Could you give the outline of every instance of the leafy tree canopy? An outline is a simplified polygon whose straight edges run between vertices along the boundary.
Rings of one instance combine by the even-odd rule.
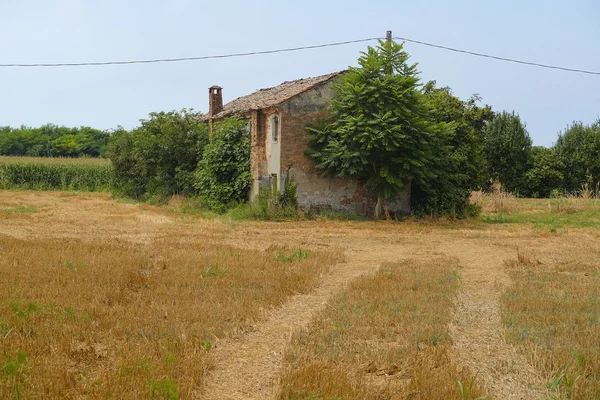
[[[549,197],[554,190],[563,190],[564,176],[563,172],[565,167],[554,148],[547,148],[539,146],[534,146],[531,150],[529,164],[529,169],[526,174],[526,184],[523,194],[532,197]]]
[[[504,111],[498,114],[488,125],[485,134],[485,145],[486,155],[490,176],[494,179],[500,181],[508,191],[518,193],[526,191],[526,181],[525,175],[528,170],[528,161],[532,145],[532,141],[525,127],[518,114],[514,112],[510,113]]]
[[[581,189],[583,184],[596,185],[600,180],[600,118],[594,123],[588,126],[580,122],[575,122],[562,133],[560,133],[555,147],[558,157],[564,165],[563,171],[565,180],[564,184],[567,191],[575,191]]]
[[[111,133],[87,127],[72,128],[48,124],[37,128],[22,126],[20,128],[0,127],[0,155],[46,157],[100,157],[105,155],[106,147]]]
[[[429,103],[420,90],[417,65],[408,63],[409,55],[403,50],[403,44],[380,41],[378,47],[369,47],[358,60],[359,67],[351,67],[335,85],[336,95],[330,106],[331,118],[317,126],[309,127],[309,150],[307,154],[315,159],[317,168],[330,175],[363,179],[368,190],[378,198],[375,214],[376,219],[380,217],[382,200],[392,198],[398,195],[413,182],[424,187],[428,184],[426,179],[436,174],[430,168],[436,155],[439,138],[450,133],[452,129],[445,123],[433,123]]]
[[[246,202],[251,182],[250,163],[250,136],[247,125],[244,121],[230,119],[216,123],[210,136],[210,141],[203,150],[203,159],[199,162],[195,175],[195,187],[200,195],[208,201],[210,207],[218,211],[224,211],[229,204]]]
[[[432,108],[431,114],[435,122],[445,122],[453,124],[454,129],[450,134],[441,137],[437,146],[437,153],[432,170],[436,171],[435,175],[428,179],[428,184],[424,189],[415,185],[412,190],[413,211],[418,214],[434,215],[451,214],[459,217],[463,216],[469,212],[468,198],[471,191],[482,187],[488,178],[487,173],[487,162],[484,149],[484,134],[487,124],[493,119],[494,115],[490,106],[479,106],[480,96],[474,95],[465,102],[456,97],[448,87],[437,88],[434,81],[430,81],[424,87],[424,92]]]

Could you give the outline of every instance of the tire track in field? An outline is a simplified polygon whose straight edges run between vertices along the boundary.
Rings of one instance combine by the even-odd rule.
[[[322,279],[317,288],[309,293],[294,296],[273,313],[252,332],[236,340],[225,340],[218,344],[212,355],[212,368],[205,377],[203,390],[195,397],[208,400],[257,399],[266,399],[274,397],[283,363],[283,354],[291,339],[292,333],[299,328],[306,327],[314,315],[325,307],[330,297],[341,290],[350,282],[360,276],[376,272],[383,261],[378,255],[374,256],[368,252],[351,252],[346,253],[347,258],[352,261],[335,265]]]
[[[493,396],[498,399],[521,400],[542,400],[547,398],[541,376],[503,337],[504,328],[501,321],[500,298],[502,293],[512,282],[504,267],[504,261],[515,257],[514,253],[505,248],[476,244],[471,241],[463,241],[443,244],[438,247],[438,251],[458,258],[461,263],[462,290],[457,299],[454,320],[450,327],[450,331],[453,341],[453,349],[457,364],[467,366],[473,374],[477,374],[477,380],[483,382]]]

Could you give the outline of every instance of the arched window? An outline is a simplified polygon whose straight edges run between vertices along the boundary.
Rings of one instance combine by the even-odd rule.
[[[278,142],[279,134],[279,119],[277,115],[273,117],[272,130],[272,138],[273,142]]]

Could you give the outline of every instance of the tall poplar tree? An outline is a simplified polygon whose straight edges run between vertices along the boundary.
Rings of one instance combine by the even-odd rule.
[[[514,112],[510,113],[504,111],[501,113],[497,114],[493,121],[488,124],[486,129],[485,148],[490,176],[494,179],[500,181],[508,191],[514,192],[525,191],[526,177],[529,167],[528,163],[532,145],[532,141],[525,127],[518,114]]]

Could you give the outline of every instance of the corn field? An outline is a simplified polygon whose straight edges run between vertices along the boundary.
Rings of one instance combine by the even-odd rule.
[[[110,191],[112,187],[114,178],[114,172],[110,163],[92,159],[88,160],[82,159],[75,161],[71,159],[51,159],[20,157],[0,157],[0,189],[43,190],[71,190],[97,192],[102,191]]]

